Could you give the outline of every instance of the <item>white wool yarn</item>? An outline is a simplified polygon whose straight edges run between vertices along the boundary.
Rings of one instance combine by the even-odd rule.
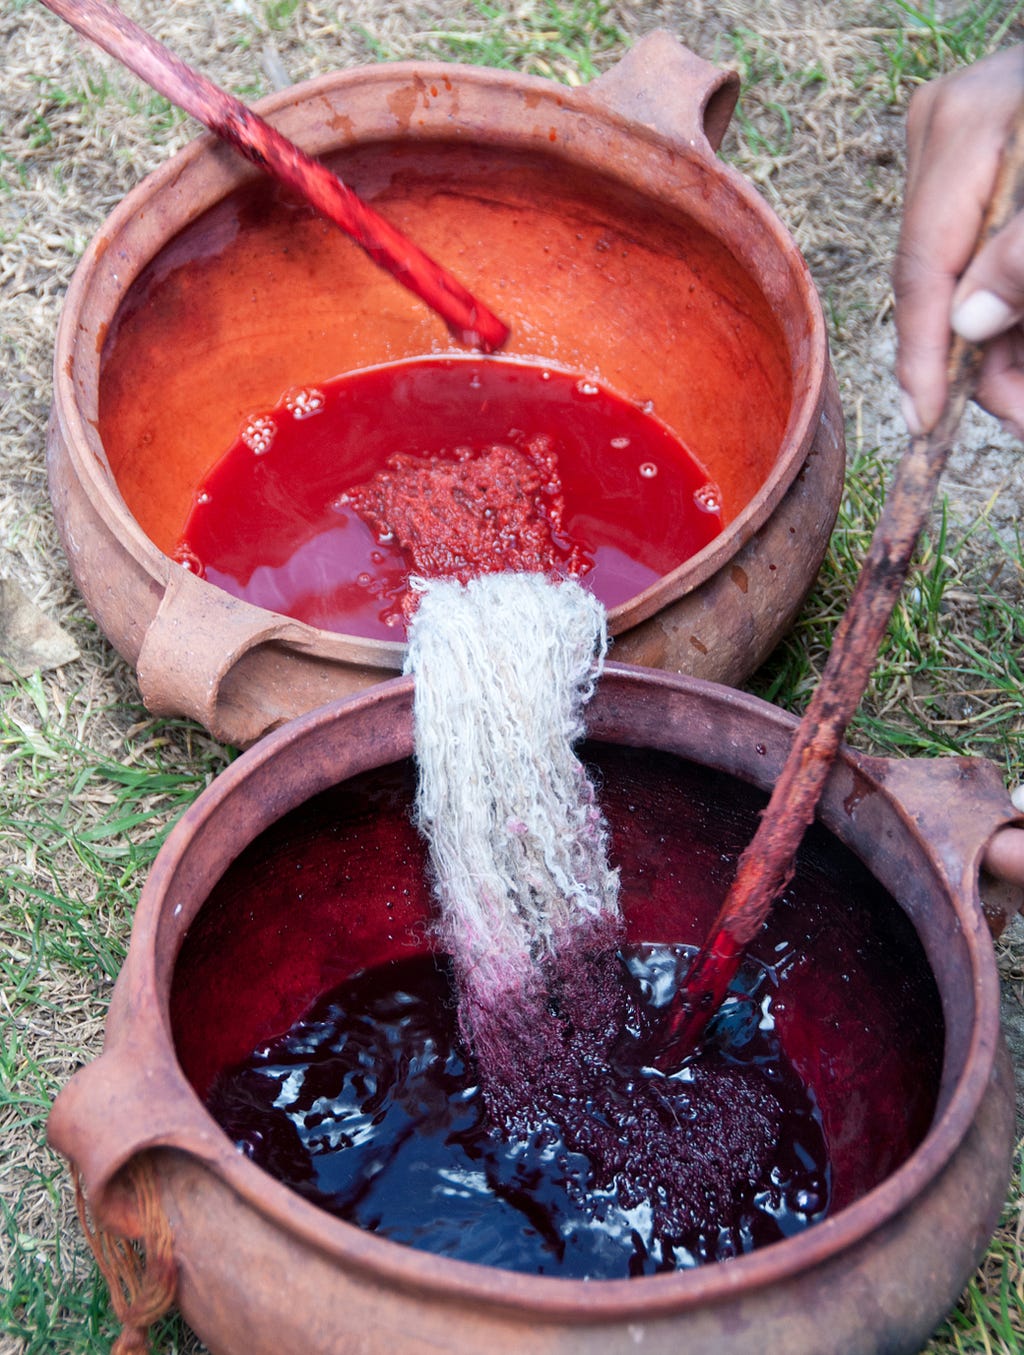
[[[446,580],[412,581],[421,598],[410,629],[406,671],[415,675],[414,724],[418,769],[417,824],[427,839],[441,912],[441,941],[453,956],[461,980],[484,1004],[511,989],[534,986],[538,967],[582,927],[618,918],[618,874],[608,866],[606,828],[585,770],[572,749],[584,731],[582,711],[593,692],[607,649],[606,616],[599,601],[573,581],[550,582],[538,573],[486,574],[464,585]]]

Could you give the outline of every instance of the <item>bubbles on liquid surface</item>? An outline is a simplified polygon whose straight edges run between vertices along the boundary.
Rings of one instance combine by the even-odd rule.
[[[256,455],[264,455],[269,451],[277,431],[276,423],[270,416],[262,415],[250,419],[246,424],[241,434],[241,441]]]
[[[239,422],[232,455],[191,486],[192,520],[179,538],[199,554],[212,579],[237,597],[249,597],[274,587],[274,608],[344,633],[374,633],[389,640],[405,625],[403,617],[383,617],[391,582],[381,595],[355,585],[355,573],[367,569],[393,580],[402,572],[404,558],[393,535],[379,521],[367,527],[331,449],[356,436],[360,455],[382,478],[390,475],[386,459],[408,434],[408,407],[425,379],[444,381],[422,408],[422,450],[454,462],[479,456],[492,446],[529,447],[537,471],[528,496],[550,523],[559,550],[600,554],[600,576],[588,586],[617,600],[634,595],[692,553],[720,524],[718,517],[696,510],[691,494],[708,475],[665,444],[668,432],[646,427],[636,400],[613,396],[596,370],[572,372],[535,365],[445,360],[392,364],[396,370],[351,374],[318,388],[296,381],[273,409],[253,401]],[[497,551],[518,550],[516,538],[497,532],[485,495],[478,514]],[[573,498],[561,511],[558,463],[569,464]],[[330,570],[344,567],[347,589],[331,585],[318,563],[330,555]],[[604,486],[625,473],[636,494],[606,496]],[[322,398],[324,407],[308,427],[295,416]],[[368,430],[357,436],[348,430],[365,418]],[[638,468],[645,460],[657,467],[656,477]],[[587,539],[576,544],[586,520]],[[386,558],[368,559],[373,547]],[[651,481],[646,491],[632,477]],[[558,414],[564,401],[565,429]],[[209,507],[198,495],[209,491]]]
[[[658,468],[656,464],[652,462],[642,462],[639,467],[639,473],[642,478],[648,479],[652,479],[656,477],[658,473]]]
[[[196,554],[185,545],[181,545],[175,551],[172,558],[179,566],[200,578],[205,578],[205,570],[202,562]]]
[[[314,416],[323,410],[325,403],[325,398],[323,392],[313,387],[304,387],[291,389],[285,396],[285,406],[295,419],[301,420]]]
[[[697,507],[705,512],[712,513],[720,512],[722,503],[721,491],[716,483],[708,482],[694,492],[694,501]]]

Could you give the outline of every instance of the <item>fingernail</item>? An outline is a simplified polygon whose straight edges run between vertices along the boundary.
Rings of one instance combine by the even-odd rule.
[[[921,434],[923,430],[923,425],[918,414],[916,405],[912,398],[906,391],[901,389],[899,395],[900,406],[903,418],[908,430],[913,437]]]
[[[980,290],[973,293],[953,308],[951,319],[952,328],[965,339],[971,342],[983,342],[1006,330],[1017,317],[1017,313],[997,295],[987,290]]]
[[[1024,812],[1024,786],[1017,786],[1010,791],[1010,799],[1015,808],[1020,812]]]

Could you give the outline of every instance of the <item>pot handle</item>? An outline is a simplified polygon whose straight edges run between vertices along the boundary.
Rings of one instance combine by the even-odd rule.
[[[81,1182],[91,1213],[101,1227],[126,1238],[144,1238],[147,1224],[139,1205],[134,1169],[148,1150],[164,1147],[183,1152],[212,1165],[224,1158],[225,1138],[199,1108],[191,1089],[168,1059],[130,1033],[124,1042],[105,1049],[98,1059],[78,1070],[57,1096],[47,1122],[47,1141],[71,1163]]]
[[[1024,828],[1024,819],[1013,806],[1001,774],[993,763],[981,758],[953,757],[932,759],[867,759],[883,769],[880,779],[917,824],[936,855],[952,888],[968,898],[976,894],[991,932],[996,938],[1024,903],[1024,890],[988,876],[982,867],[986,847],[999,828],[1010,825]]]
[[[697,56],[666,30],[657,29],[640,38],[617,64],[586,86],[586,94],[630,120],[650,127],[671,143],[682,144],[712,158],[720,145],[736,105],[741,84],[737,72],[720,69]]]
[[[251,698],[243,703],[231,700],[229,676],[243,656],[262,645],[292,637],[295,628],[288,618],[269,615],[213,587],[184,568],[173,566],[158,610],[144,637],[136,665],[141,694],[146,708],[156,715],[186,715],[203,724],[219,741],[247,746],[266,733],[272,721]]]

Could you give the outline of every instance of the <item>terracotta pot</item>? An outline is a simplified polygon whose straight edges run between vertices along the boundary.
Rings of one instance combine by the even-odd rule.
[[[609,616],[620,659],[736,683],[755,668],[791,624],[823,556],[841,493],[844,453],[841,415],[818,298],[794,243],[753,188],[714,155],[734,105],[738,83],[658,32],[641,41],[617,67],[581,90],[507,72],[437,64],[381,65],[331,74],[263,101],[259,108],[280,129],[321,158],[499,311],[514,329],[508,353],[594,374],[627,399],[651,400],[722,488],[727,522],[716,541]],[[281,204],[270,184],[223,145],[202,137],[128,195],[94,238],[69,290],[57,340],[49,464],[55,512],[76,581],[104,632],[138,671],[143,698],[154,712],[191,714],[220,738],[245,745],[292,716],[400,672],[405,646],[323,631],[246,604],[189,574],[170,559],[199,481],[252,412],[274,406],[286,390],[384,361],[455,350],[441,323],[325,223]]]
[[[430,1255],[357,1229],[300,1198],[240,1154],[204,1108],[193,1087],[210,1075],[193,1024],[228,1058],[214,1012],[280,996],[279,1029],[289,1025],[288,1006],[309,1000],[300,983],[329,987],[387,947],[397,917],[383,905],[332,929],[304,917],[299,895],[288,926],[266,926],[251,892],[228,906],[208,935],[206,901],[238,854],[285,814],[339,781],[407,757],[411,747],[411,683],[398,679],[300,718],[241,757],[194,803],[161,851],[139,905],[128,959],[115,990],[102,1057],[76,1075],[54,1104],[49,1138],[80,1167],[94,1214],[104,1226],[130,1236],[150,1235],[136,1202],[133,1167],[147,1162],[172,1239],[180,1309],[216,1355],[342,1351],[389,1352],[656,1351],[747,1355],[751,1349],[818,1355],[917,1351],[960,1292],[994,1228],[1006,1188],[1014,1127],[1012,1075],[998,1027],[998,984],[991,943],[977,895],[978,864],[988,835],[1015,815],[993,766],[970,760],[888,761],[843,751],[828,782],[820,817],[825,830],[869,866],[909,936],[919,939],[945,1036],[929,1128],[907,1157],[815,1227],[749,1255],[700,1269],[637,1279],[583,1282],[512,1273]],[[754,698],[697,680],[610,665],[589,710],[589,735],[599,743],[665,751],[674,760],[725,773],[737,800],[773,784],[796,722]],[[838,1118],[829,1147],[838,1179],[847,1169],[839,1157],[869,1147],[873,1132],[852,1133],[861,1098],[819,1081]],[[691,941],[707,923],[659,892],[642,924]],[[805,1056],[828,1049],[844,1019],[841,997]],[[869,1041],[862,1056],[883,1081],[889,1049]],[[904,1082],[875,1089],[897,1106],[910,1097],[914,1070]],[[665,835],[651,840],[650,861],[665,853]],[[955,792],[956,814],[938,809]]]

